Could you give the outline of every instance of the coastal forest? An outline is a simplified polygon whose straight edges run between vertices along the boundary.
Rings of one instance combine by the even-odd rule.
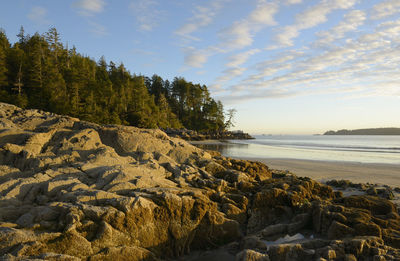
[[[103,56],[97,61],[78,52],[75,47],[70,48],[61,43],[59,32],[54,28],[43,34],[36,33],[32,35],[27,35],[22,26],[16,43],[11,44],[4,31],[0,29],[0,101],[13,104],[23,108],[34,108],[79,118],[85,120],[105,124],[120,124],[148,128],[185,128],[200,131],[222,131],[228,128],[231,123],[231,117],[225,121],[224,110],[222,103],[212,98],[207,86],[189,82],[180,77],[176,77],[171,81],[162,79],[158,74],[150,77],[132,74],[121,64],[107,62]]]
[[[400,135],[400,128],[370,128],[368,129],[363,129],[349,130],[345,129],[336,131],[332,131],[332,130],[325,132],[324,135]]]

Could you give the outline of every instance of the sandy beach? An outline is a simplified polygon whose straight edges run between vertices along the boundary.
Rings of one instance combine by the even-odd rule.
[[[395,187],[400,187],[400,165],[390,164],[361,163],[353,162],[318,161],[290,159],[277,159],[255,158],[247,158],[245,159],[259,161],[264,163],[273,169],[287,170],[299,176],[306,176],[322,182],[333,179],[347,179],[353,181],[351,182],[386,184]]]
[[[400,164],[380,163],[365,163],[353,161],[338,161],[316,160],[310,160],[286,158],[276,158],[254,157],[224,155],[231,157],[241,159],[258,161],[263,163],[272,169],[283,170],[287,170],[299,176],[306,176],[321,182],[323,182],[334,179],[344,179],[349,180],[355,183],[370,183],[384,185],[389,185],[393,187],[400,187]],[[202,145],[211,146],[204,149],[219,150],[222,148],[228,148],[227,143],[215,140],[208,140],[204,141],[191,141],[190,143],[197,146]],[[231,147],[233,145],[228,143]]]

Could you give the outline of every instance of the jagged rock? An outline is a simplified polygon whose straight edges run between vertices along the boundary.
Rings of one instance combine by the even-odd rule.
[[[235,260],[236,261],[270,261],[268,254],[263,254],[252,250],[246,249],[236,255]]]
[[[180,139],[171,138],[159,130],[147,130],[124,126],[111,125],[103,126],[36,110],[24,110],[0,102],[0,260],[167,260],[183,258],[189,260],[270,260],[346,260],[394,259],[400,257],[400,219],[395,205],[384,198],[391,190],[385,187],[375,188],[378,196],[358,196],[344,197],[327,186],[308,178],[301,178],[289,173],[272,172],[262,163],[228,158],[201,150]],[[284,242],[293,235],[299,236],[294,241]],[[345,181],[341,186],[353,186]]]
[[[169,136],[173,137],[177,137],[190,141],[215,140],[222,140],[245,139],[255,139],[247,133],[244,133],[240,131],[235,132],[229,131],[211,131],[203,133],[199,133],[199,132],[193,130],[183,129],[175,129],[168,128],[164,129],[165,134],[166,132]]]
[[[355,231],[355,230],[339,222],[335,221],[333,221],[329,227],[328,232],[327,230],[327,235],[329,239],[335,239],[347,237],[354,235]]]
[[[306,260],[310,257],[308,252],[304,251],[304,250],[300,244],[282,244],[278,245],[270,246],[268,253],[270,260],[282,261],[297,260]]]
[[[99,253],[95,255],[93,255],[90,259],[91,261],[116,260],[126,260],[139,261],[143,260],[150,261],[154,261],[158,260],[154,254],[147,250],[139,247],[133,247],[126,246],[124,247],[114,247],[106,248]]]

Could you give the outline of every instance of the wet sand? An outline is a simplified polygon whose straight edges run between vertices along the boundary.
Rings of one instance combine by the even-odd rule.
[[[264,163],[273,169],[287,170],[299,176],[306,176],[321,182],[333,179],[347,179],[356,183],[362,183],[385,184],[394,187],[400,187],[400,164],[384,164],[368,163],[346,162],[324,161],[301,160],[293,159],[277,159],[255,158],[240,158],[245,159],[259,161]]]

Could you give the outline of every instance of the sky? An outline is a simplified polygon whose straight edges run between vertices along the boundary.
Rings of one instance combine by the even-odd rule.
[[[78,52],[98,60],[103,54],[107,61],[122,62],[131,73],[149,76],[156,74],[171,81],[176,75],[189,81],[207,85],[213,97],[222,101],[226,109],[233,108],[237,110],[234,129],[240,129],[253,134],[318,134],[329,130],[386,127],[400,127],[400,0],[394,0],[120,0],[116,1],[106,0],[2,0],[0,12],[0,28],[4,29],[11,42],[15,42],[21,26],[30,34],[47,32],[50,27],[56,27],[65,45],[77,47]]]

